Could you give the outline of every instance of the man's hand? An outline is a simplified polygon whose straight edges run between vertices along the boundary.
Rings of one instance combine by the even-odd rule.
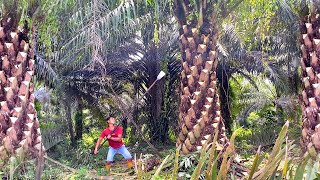
[[[110,139],[111,138],[111,134],[110,133],[107,137],[107,139]]]
[[[99,151],[96,149],[94,151],[95,156],[97,154],[98,154]]]

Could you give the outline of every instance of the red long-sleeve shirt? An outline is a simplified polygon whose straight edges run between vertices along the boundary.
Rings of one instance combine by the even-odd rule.
[[[110,139],[108,139],[109,145],[113,148],[117,149],[121,147],[123,144],[122,140],[120,141],[114,141]],[[111,135],[111,137],[120,137],[122,134],[122,127],[115,127],[116,129]],[[100,138],[103,138],[108,136],[111,132],[112,131],[108,128],[107,128],[105,129],[104,129],[100,135]]]

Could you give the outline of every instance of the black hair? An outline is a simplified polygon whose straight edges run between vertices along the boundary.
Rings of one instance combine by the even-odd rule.
[[[107,121],[114,116],[108,116],[106,119]]]

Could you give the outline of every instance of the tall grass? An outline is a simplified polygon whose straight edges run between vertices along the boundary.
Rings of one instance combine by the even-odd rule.
[[[289,155],[294,145],[292,141],[288,142],[287,134],[289,125],[289,121],[287,121],[282,128],[271,152],[268,157],[264,157],[259,146],[256,154],[252,160],[253,163],[250,169],[242,179],[250,180],[255,179],[259,180],[272,179],[284,179],[301,180],[307,177],[313,179],[320,178],[320,168],[319,158],[312,147],[309,151],[313,153],[308,153],[298,161],[294,161]],[[233,178],[230,172],[236,153],[234,142],[237,132],[234,132],[230,140],[230,145],[218,153],[216,144],[217,136],[215,136],[210,148],[207,147],[211,144],[205,143],[205,144],[201,151],[198,163],[191,176],[190,180],[196,180],[200,178],[200,174],[204,174],[206,180],[223,180]],[[175,159],[171,179],[175,180],[177,177],[179,153],[179,149],[176,150]],[[166,158],[156,172],[157,176],[159,180],[159,173],[164,163],[168,157]],[[223,159],[218,166],[219,159]],[[203,168],[206,163],[207,165],[206,169]]]

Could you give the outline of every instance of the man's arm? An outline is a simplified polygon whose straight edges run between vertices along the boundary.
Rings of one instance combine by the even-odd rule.
[[[96,144],[94,154],[97,154],[98,153],[98,149],[103,138],[99,137],[99,138]]]
[[[110,140],[117,141],[121,141],[122,139],[122,135],[118,135],[118,137],[111,137]]]
[[[116,141],[120,141],[118,142],[122,141],[122,127],[119,127],[117,134],[116,132],[117,136],[118,137],[110,137],[110,140]]]

